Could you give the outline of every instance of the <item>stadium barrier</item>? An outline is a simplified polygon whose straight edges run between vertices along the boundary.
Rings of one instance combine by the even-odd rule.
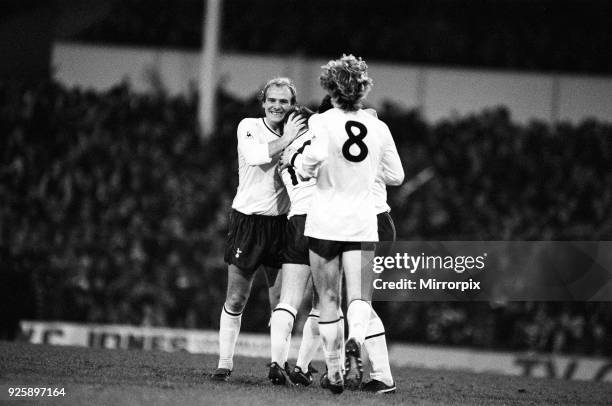
[[[460,370],[481,373],[581,380],[612,381],[612,361],[604,358],[592,358],[581,356],[565,356],[549,354],[499,352],[474,350],[458,348],[436,347],[402,344],[390,344],[389,349],[389,357],[393,366],[398,367],[405,366],[432,369]],[[23,339],[34,344],[43,344],[112,349],[129,349],[175,351],[185,351],[198,354],[218,354],[218,332],[210,330],[194,330],[153,327],[141,327],[122,325],[104,325],[55,322],[21,321],[20,326]],[[269,336],[265,334],[240,333],[236,348],[236,355],[252,357],[267,357],[270,350]],[[301,337],[294,335],[290,351],[290,359],[296,359]],[[314,360],[322,361],[322,354],[320,350]]]

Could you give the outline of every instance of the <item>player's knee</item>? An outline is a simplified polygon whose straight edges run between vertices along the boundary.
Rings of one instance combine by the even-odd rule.
[[[239,293],[229,293],[226,299],[225,305],[228,311],[236,313],[240,313],[244,310],[248,297],[247,295]]]

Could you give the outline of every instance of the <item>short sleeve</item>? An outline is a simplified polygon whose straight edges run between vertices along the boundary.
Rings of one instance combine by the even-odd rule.
[[[245,119],[240,122],[237,131],[238,145],[238,149],[241,155],[244,157],[247,164],[252,166],[256,166],[270,163],[273,159],[269,156],[268,149],[268,142],[262,143],[257,140],[255,136],[255,132],[250,120]]]

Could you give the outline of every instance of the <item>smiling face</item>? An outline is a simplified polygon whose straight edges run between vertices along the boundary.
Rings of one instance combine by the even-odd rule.
[[[270,86],[267,90],[262,104],[265,114],[266,123],[273,129],[281,128],[284,117],[293,107],[292,98],[292,94],[290,90],[287,86]]]

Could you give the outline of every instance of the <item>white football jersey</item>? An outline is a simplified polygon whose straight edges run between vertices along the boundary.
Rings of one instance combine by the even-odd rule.
[[[233,201],[232,208],[246,215],[256,214],[272,216],[286,214],[289,210],[289,198],[277,169],[278,158],[270,159],[268,152],[268,143],[279,138],[278,134],[268,127],[263,118],[245,118],[240,123],[237,130],[238,146],[238,158],[239,182],[236,195]]]
[[[390,207],[387,202],[387,194],[386,185],[397,186],[403,182],[405,174],[401,165],[397,166],[389,165],[382,160],[372,190],[374,195],[376,215],[378,214],[391,211]],[[387,146],[387,153],[395,156],[387,161],[396,163],[401,161],[394,142],[391,146]]]
[[[281,176],[289,197],[291,204],[288,216],[289,218],[295,215],[307,214],[316,181],[315,176],[308,179],[303,179],[291,165],[281,171]],[[289,146],[295,149],[301,154],[305,147],[311,144],[312,138],[312,131],[306,131],[297,137]]]
[[[312,143],[295,160],[294,165],[303,177],[313,176],[318,169],[317,181],[306,222],[305,235],[320,239],[342,241],[378,241],[374,194],[373,190],[376,177],[380,169],[383,179],[401,175],[403,181],[403,170],[390,132],[387,125],[369,113],[362,110],[347,112],[335,108],[313,116],[309,119],[309,127],[314,135]]]
[[[375,211],[377,215],[386,212],[390,212],[390,207],[387,202],[387,192],[385,183],[382,180],[380,173],[377,176],[373,186],[372,193],[373,191],[375,206]]]

